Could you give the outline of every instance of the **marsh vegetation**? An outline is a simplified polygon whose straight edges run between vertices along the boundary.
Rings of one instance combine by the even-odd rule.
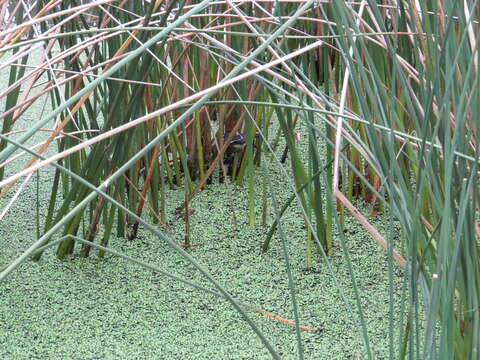
[[[478,359],[480,341],[479,136],[478,3],[473,1],[276,1],[80,1],[37,1],[0,1],[2,24],[0,40],[1,68],[0,196],[3,250],[0,259],[0,290],[5,294],[0,303],[2,355],[13,357],[132,358],[139,354],[145,358],[302,358]]]

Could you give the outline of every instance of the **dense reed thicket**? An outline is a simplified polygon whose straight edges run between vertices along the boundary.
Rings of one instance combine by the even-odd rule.
[[[263,206],[262,224],[266,224],[269,206],[276,215],[263,247],[267,252],[272,234],[277,230],[282,241],[281,215],[291,203],[301,206],[306,225],[307,265],[329,260],[335,232],[347,259],[342,217],[346,211],[354,215],[389,255],[391,281],[395,265],[405,269],[405,297],[392,304],[388,335],[391,341],[390,358],[431,359],[478,359],[480,350],[480,328],[479,121],[478,20],[480,11],[478,1],[415,1],[398,0],[345,2],[341,1],[160,1],[0,1],[3,24],[1,40],[2,68],[10,69],[9,88],[0,95],[4,108],[0,146],[0,196],[22,189],[20,184],[47,165],[56,167],[46,222],[37,225],[38,239],[0,274],[2,280],[29,256],[39,261],[43,250],[56,244],[59,259],[75,252],[86,258],[95,246],[102,257],[113,237],[135,239],[140,224],[152,231],[194,264],[248,320],[239,304],[184,250],[190,246],[188,234],[189,201],[201,190],[219,181],[233,181],[248,187],[249,207],[246,214],[250,225],[256,225],[255,206]],[[176,212],[186,218],[185,243],[179,246],[160,230],[171,214],[165,212],[166,191],[175,186],[185,190],[185,202]],[[276,204],[274,189],[269,189],[265,160],[281,164],[287,156],[291,159],[292,198],[286,204]],[[371,203],[373,217],[381,211],[401,228],[399,235],[392,224],[389,234],[381,234],[355,206],[355,196]],[[33,103],[44,100],[46,95],[54,106],[48,114],[17,135],[15,123]],[[44,53],[41,63],[32,68],[27,65],[29,54],[40,48]],[[359,306],[359,324],[365,336],[365,358],[373,357]],[[51,131],[43,143],[32,145],[30,139],[45,127]],[[21,161],[25,169],[5,177],[5,166]],[[279,357],[255,325],[251,324],[275,359]],[[401,321],[393,322],[393,306],[401,307]],[[294,279],[290,277],[293,310],[296,315]],[[263,175],[264,187],[256,188],[254,180]],[[426,328],[418,325],[421,312],[426,315]],[[302,359],[302,340],[298,332],[298,355]],[[358,294],[352,272],[352,285]]]

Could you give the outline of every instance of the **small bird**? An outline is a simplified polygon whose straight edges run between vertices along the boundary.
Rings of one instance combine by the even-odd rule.
[[[228,151],[233,152],[233,153],[242,151],[245,147],[246,143],[246,137],[243,133],[237,132],[232,139],[229,145],[228,150]],[[227,139],[230,134],[229,132],[224,132],[224,140]]]

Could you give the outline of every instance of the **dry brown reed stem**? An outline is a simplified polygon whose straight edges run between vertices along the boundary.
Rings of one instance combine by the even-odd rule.
[[[280,25],[279,20],[286,20],[290,17],[286,16],[282,16],[276,17],[271,16],[263,17],[256,17],[245,15],[247,16],[241,16],[248,20],[249,23],[255,23],[259,22],[262,24]],[[225,30],[234,26],[240,25],[244,24],[244,20],[240,20],[235,22],[221,24],[210,27],[201,28],[207,31],[212,31],[224,29]],[[239,15],[227,14],[198,14],[191,17],[194,18],[202,18],[206,16],[215,16],[218,18],[237,18]],[[327,20],[321,19],[315,19],[307,17],[298,17],[298,21],[321,23],[335,25],[335,23]],[[313,40],[317,40],[322,37],[313,36],[291,26],[287,28],[291,31],[307,36]],[[170,39],[175,40],[181,37],[189,37],[193,36],[198,35],[198,32],[187,32]],[[153,25],[156,22],[152,22]]]
[[[125,32],[121,30],[110,34],[100,34],[94,35],[82,42],[80,42],[51,59],[54,63],[59,62],[65,58],[76,52],[78,57],[83,51],[89,47],[102,42],[110,38]],[[30,52],[36,50],[36,47],[31,47],[22,52],[19,52],[0,65],[0,70],[7,66],[11,66],[13,62],[25,56]],[[33,76],[35,72],[44,69],[44,64],[40,64],[40,66],[35,67],[34,71],[26,75],[10,86],[4,93],[0,94],[0,98],[7,94],[11,91],[10,89],[15,87],[25,81],[25,77]],[[91,71],[113,61],[114,57],[104,62],[88,69]],[[42,40],[42,37],[38,37],[36,41]],[[47,31],[46,33],[51,32],[53,28]]]
[[[90,38],[83,42],[81,42],[60,53],[51,59],[49,60],[53,63],[59,63],[67,57],[73,55],[71,54],[80,53],[87,48],[103,41],[111,37],[116,36],[120,32],[112,34],[105,34],[102,36],[95,36]],[[35,76],[39,72],[46,69],[45,68],[48,64],[44,62],[34,67],[34,70],[29,73],[24,75],[21,79],[18,80],[9,87],[4,92],[0,93],[0,98],[3,97],[10,92],[15,88],[19,86],[30,77]],[[88,69],[90,71],[97,69],[105,65],[107,69],[111,66],[113,66],[108,64],[115,62],[123,57],[128,55],[128,53],[117,57],[113,57]],[[9,59],[8,61],[1,64],[0,66],[0,70],[6,66],[11,66],[15,60]],[[79,72],[78,75],[85,75],[85,72]]]
[[[106,198],[100,195],[97,199],[94,212],[89,226],[87,232],[86,240],[93,242],[95,236],[98,232],[100,228],[99,223],[103,208],[106,202]],[[80,252],[80,257],[88,257],[89,253],[91,249],[91,246],[87,244],[83,244],[82,249]]]
[[[74,13],[80,13],[88,9],[99,5],[113,2],[119,0],[97,0],[91,3],[70,8],[61,11],[55,12],[49,15],[40,17],[29,21],[24,22],[12,28],[0,32],[0,38],[3,38],[8,35],[23,31],[26,27],[27,29],[34,25],[38,24],[42,22],[66,15]],[[8,42],[9,38],[5,38],[7,41],[0,42],[0,49]],[[62,0],[53,0],[51,1],[59,2]]]
[[[112,33],[101,33],[90,37],[81,42],[79,42],[73,46],[63,51],[51,59],[52,62],[55,63],[59,62],[69,56],[76,53],[79,54],[86,49],[104,41],[112,37],[122,34],[126,32],[126,29],[121,31],[116,31]],[[28,55],[25,51],[24,53],[19,52],[10,58],[6,61],[0,64],[0,70],[8,66],[11,66],[16,61],[24,56]],[[28,48],[31,52],[38,49],[41,46],[35,47],[31,47]],[[101,65],[99,63],[90,69],[98,68]],[[40,37],[35,40],[40,41],[44,38]],[[5,51],[11,50],[10,48],[6,48]],[[42,68],[45,64],[39,64]],[[27,44],[33,44],[26,41]],[[105,61],[110,61],[113,59],[109,59]]]
[[[33,19],[20,25],[15,27],[19,31],[13,31],[8,37],[9,31],[7,30],[0,33],[0,39],[5,35],[4,41],[0,43],[0,48],[2,48],[5,44],[10,43],[14,43],[18,41],[21,37],[25,33],[30,30],[33,25],[35,20],[40,18],[52,8],[58,4],[62,0],[51,0],[49,3],[45,4],[39,12],[35,15]],[[25,4],[22,2],[17,3],[23,5]],[[18,11],[19,7],[16,7],[16,11]],[[28,8],[27,11],[28,14]]]
[[[85,10],[82,10],[70,15],[70,16],[67,17],[60,21],[56,24],[50,28],[44,33],[43,34],[47,35],[50,33],[55,33],[56,31],[60,32],[61,31],[61,27],[77,17],[83,13],[89,9]]]
[[[59,135],[56,140],[61,138],[64,137],[69,137],[78,141],[82,141],[84,140],[74,135],[76,134],[95,133],[99,133],[99,130],[94,129],[92,130],[80,130],[72,132],[67,133],[62,131]],[[27,129],[17,129],[1,135],[8,136],[10,136],[15,134],[22,133],[27,131]],[[51,133],[55,131],[56,130],[51,129],[41,128],[37,130],[40,132],[47,132]],[[39,146],[42,144],[37,144],[34,146]],[[0,167],[2,167],[1,164]]]
[[[31,91],[35,84],[35,83],[41,75],[42,73],[41,72],[37,72],[35,76],[31,77],[26,86],[21,93],[20,97],[17,101],[17,103],[23,103],[28,97]],[[11,122],[13,125],[16,121],[28,108],[27,106],[26,106],[22,108],[21,108],[14,112]],[[39,60],[42,62],[46,60],[47,54],[53,48],[54,42],[55,41],[50,41],[44,54],[43,55],[43,59]]]
[[[79,77],[86,77],[97,78],[101,76],[100,74],[87,73],[84,71],[77,71],[61,69],[51,69],[57,74],[63,75],[70,74],[75,74],[75,75],[65,79],[65,80],[57,84],[62,85]],[[163,88],[163,85],[146,81],[133,80],[121,78],[113,77],[107,77],[106,80],[110,80],[130,84],[136,84],[155,87]],[[0,119],[5,117],[13,111],[24,105],[32,102],[32,98],[34,100],[41,96],[46,94],[56,86],[52,86],[48,88],[45,88],[39,96],[35,95],[21,103],[19,102],[16,106],[11,108],[6,112],[0,114]],[[30,65],[26,64],[14,64],[12,65],[17,67],[32,68],[37,68],[37,66]],[[103,65],[110,62],[113,62],[122,58],[129,54],[128,53],[115,59],[109,59],[102,63]],[[34,87],[40,86],[44,84],[51,84],[50,80],[45,82],[37,84]],[[47,70],[45,67],[41,66],[42,70]],[[88,70],[92,70],[94,67],[87,69]],[[97,68],[102,66],[96,66]]]
[[[252,33],[259,35],[258,31],[255,28],[243,14],[239,11],[237,7],[236,8],[231,0],[225,0],[231,7],[235,11],[242,21],[244,25],[249,28]],[[303,90],[306,91],[309,96],[312,97],[310,92],[306,89],[304,85],[293,72],[287,64],[282,62],[281,64],[290,74],[294,76],[295,80],[298,81]],[[269,52],[273,55],[273,57],[277,59],[281,57],[278,54],[270,44],[267,48]],[[259,40],[264,43],[267,41],[263,37],[259,37]]]
[[[420,217],[423,223],[431,234],[434,230],[434,229],[433,225],[428,222],[426,218],[422,215]]]
[[[12,107],[8,110],[0,114],[0,119],[2,119],[14,112],[16,112],[12,118],[12,125],[16,122],[20,116],[24,114],[24,112],[28,110],[29,106],[39,98],[46,94],[51,90],[55,88],[55,85],[51,85],[51,82],[46,82],[49,86],[45,88],[41,91],[29,98],[23,100],[19,100],[16,105]]]
[[[148,201],[146,197],[143,197],[142,201],[143,200],[144,204],[147,204],[148,210],[150,211],[150,215],[155,218],[158,223],[162,225],[166,225],[162,220],[160,214],[156,213],[150,202]],[[140,198],[142,198],[142,194],[143,192],[138,189],[136,185],[125,175],[123,175],[123,179],[128,183]],[[166,232],[173,239],[175,238],[173,234],[169,231],[167,227],[161,229]]]
[[[388,251],[388,245],[387,241],[383,238],[376,228],[372,226],[364,216],[360,212],[343,194],[340,190],[336,189],[334,191],[334,195],[350,212],[360,223],[373,237],[378,244],[383,248]],[[392,251],[392,255],[397,264],[404,270],[406,266],[406,261],[398,252],[393,249]]]
[[[266,316],[289,325],[298,326],[301,330],[308,331],[313,331],[313,329],[303,325],[298,324],[295,322],[291,320],[287,319],[275,314],[262,310],[251,307],[249,307],[249,309],[255,312]]]
[[[149,167],[145,178],[143,187],[140,195],[140,199],[137,205],[136,212],[136,216],[141,216],[144,206],[146,199],[147,193],[150,188],[150,184],[153,178],[155,164],[155,160],[158,155],[160,146],[158,144],[154,149],[152,156],[152,160]],[[136,237],[138,226],[138,221],[134,225],[132,238]]]
[[[84,140],[75,136],[74,135],[74,134],[99,132],[98,130],[84,130],[80,131],[73,131],[75,132],[66,133],[62,132],[55,140],[58,140],[66,136],[68,136],[80,142]],[[4,167],[5,166],[19,158],[27,153],[26,151],[22,151],[6,160],[2,163],[0,163],[0,168]],[[28,131],[24,129],[20,130],[16,130],[2,135],[7,136],[14,134]],[[35,149],[35,148],[40,146],[45,142],[40,142],[30,147],[31,150]],[[55,130],[49,129],[40,128],[39,131],[53,132]]]

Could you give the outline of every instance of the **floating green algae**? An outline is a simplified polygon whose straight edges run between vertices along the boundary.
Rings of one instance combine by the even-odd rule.
[[[269,359],[269,355],[248,325],[226,301],[204,293],[126,261],[109,255],[103,260],[96,258],[96,252],[88,259],[73,258],[63,261],[55,259],[50,249],[39,263],[26,263],[0,284],[0,357],[18,359],[44,358],[55,359]],[[293,315],[283,259],[278,238],[274,238],[272,248],[263,255],[260,250],[267,228],[247,226],[245,212],[247,197],[244,188],[216,184],[201,193],[191,204],[194,212],[191,218],[191,242],[204,244],[191,250],[191,254],[236,298],[257,308],[293,320]],[[331,261],[334,272],[332,276],[323,260],[312,270],[305,270],[305,228],[296,208],[288,211],[283,223],[298,291],[301,324],[315,330],[301,332],[307,359],[334,359],[361,358],[363,343],[356,322],[352,288],[343,257],[337,243]],[[388,333],[389,299],[387,264],[386,255],[351,217],[346,233],[373,349],[376,355],[383,357],[388,354]],[[198,272],[160,240],[141,229],[137,240],[115,239],[112,248],[211,288]],[[34,215],[31,197],[26,193],[8,214],[0,231],[5,252],[0,256],[0,264],[4,265],[34,240],[34,232],[26,219]],[[253,312],[248,313],[284,359],[295,359],[296,355],[295,327]],[[183,240],[184,220],[172,216],[168,231],[179,243]],[[183,199],[183,190],[169,192],[170,213]],[[274,180],[285,198],[290,190],[277,175]],[[349,308],[342,300],[334,281],[339,283],[349,302]],[[400,288],[401,272],[397,270],[396,288]]]

